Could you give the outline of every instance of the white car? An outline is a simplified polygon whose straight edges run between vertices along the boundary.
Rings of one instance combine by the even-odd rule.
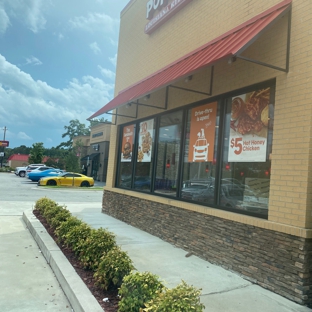
[[[21,177],[25,177],[26,175],[27,170],[34,169],[39,168],[37,167],[46,166],[43,164],[31,164],[31,165],[24,167],[16,167],[15,172],[16,175]]]

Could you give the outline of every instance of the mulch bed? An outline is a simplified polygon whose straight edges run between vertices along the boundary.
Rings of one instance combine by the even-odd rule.
[[[34,210],[33,213],[46,229],[47,231],[57,244],[82,280],[84,282],[105,312],[118,312],[118,304],[119,300],[117,296],[119,291],[115,290],[109,291],[105,291],[96,286],[95,285],[95,281],[93,277],[94,272],[90,270],[85,270],[80,262],[77,258],[73,251],[69,248],[57,242],[57,238],[52,229],[46,221],[44,217],[36,210]],[[104,298],[108,298],[107,302],[103,301]]]

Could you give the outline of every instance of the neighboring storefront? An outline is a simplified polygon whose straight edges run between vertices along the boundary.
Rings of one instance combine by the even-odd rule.
[[[302,0],[225,1],[187,0],[131,0],[121,14],[120,33],[117,64],[115,98],[88,119],[105,114],[112,114],[108,173],[102,211],[160,237],[209,261],[238,272],[259,284],[301,304],[311,305],[312,301],[312,232],[311,133],[312,119],[310,97],[312,55],[310,51],[310,20],[312,13],[312,3]]]
[[[79,156],[80,156],[81,172],[86,175],[92,177],[97,181],[106,182],[107,176],[108,160],[110,140],[110,131],[111,125],[108,123],[99,123],[92,126],[90,136],[78,136],[74,138],[74,144],[82,145],[77,149],[80,151]]]

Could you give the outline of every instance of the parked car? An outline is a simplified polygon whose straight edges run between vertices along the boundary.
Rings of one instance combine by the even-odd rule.
[[[33,164],[23,167],[17,167],[15,171],[15,174],[21,177],[25,177],[28,169],[29,170],[30,170],[29,172],[32,170],[42,166],[46,166],[43,164]],[[31,168],[31,170],[30,169]]]
[[[245,190],[240,186],[236,184],[222,184],[220,188],[220,205],[224,207],[239,209],[254,212],[262,213],[268,210],[268,206],[264,203],[260,202],[257,196],[251,189],[247,188]],[[200,202],[209,203],[214,202],[214,186],[213,186],[199,192],[193,194],[192,200]]]
[[[34,182],[38,182],[41,178],[46,177],[51,177],[58,176],[64,173],[66,171],[54,168],[48,168],[44,169],[44,167],[40,167],[28,173],[28,179],[29,179]]]
[[[86,187],[90,187],[94,186],[94,179],[91,177],[89,177],[79,173],[67,172],[64,173],[58,176],[52,177],[45,177],[41,178],[38,182],[38,186],[67,186]]]
[[[27,169],[29,167],[26,167],[26,179],[27,178],[29,177],[29,173],[33,172],[44,171],[50,169],[55,169],[52,167],[45,166],[42,166],[38,167],[34,169]]]
[[[26,166],[24,167],[16,167],[14,174],[15,172],[15,175],[22,177],[25,177],[26,171]]]
[[[43,168],[48,169],[46,168],[50,168],[52,167],[48,167],[43,164],[30,164],[32,165],[28,165],[26,168],[26,172],[25,176],[27,177],[28,173],[29,173],[34,170],[38,168]]]

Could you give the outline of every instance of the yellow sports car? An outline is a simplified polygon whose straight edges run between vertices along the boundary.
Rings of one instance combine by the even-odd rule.
[[[91,177],[86,176],[82,174],[69,172],[66,172],[58,176],[50,177],[45,177],[41,178],[38,182],[38,186],[66,186],[85,187],[89,187],[94,186],[94,179]]]

